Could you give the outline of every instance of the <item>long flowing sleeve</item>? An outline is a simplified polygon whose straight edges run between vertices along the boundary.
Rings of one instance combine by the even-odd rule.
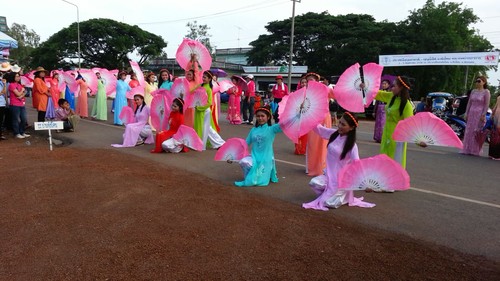
[[[329,128],[322,126],[324,125],[318,124],[316,128],[313,129],[314,132],[318,134],[321,138],[328,140],[329,140],[330,136],[337,130],[335,129]]]
[[[389,103],[392,98],[395,95],[392,92],[388,91],[379,90],[375,98],[377,100],[385,103]]]

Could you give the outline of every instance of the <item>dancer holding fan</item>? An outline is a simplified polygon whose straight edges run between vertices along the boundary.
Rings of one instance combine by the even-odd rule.
[[[386,119],[383,131],[380,152],[389,156],[397,161],[406,169],[406,150],[407,144],[399,142],[397,144],[392,138],[395,128],[398,122],[413,115],[413,109],[410,100],[409,92],[411,88],[408,79],[405,77],[398,76],[395,80],[391,91],[379,91],[376,96],[376,100],[386,103],[385,112],[386,110]]]
[[[345,112],[339,121],[337,130],[318,125],[314,130],[320,137],[328,141],[328,147],[326,175],[321,175],[313,178],[309,184],[313,190],[319,197],[313,201],[301,205],[307,209],[313,209],[327,211],[329,207],[333,208],[337,208],[345,204],[367,208],[375,206],[374,204],[364,202],[362,198],[355,198],[352,191],[338,190],[338,179],[339,173],[343,167],[355,160],[359,160],[358,148],[356,144],[356,130],[358,122],[355,116],[349,112]]]
[[[251,129],[246,139],[247,144],[251,146],[251,156],[244,157],[239,162],[244,174],[244,180],[235,182],[235,185],[240,187],[251,186],[268,186],[270,181],[274,182],[278,182],[274,157],[273,145],[276,133],[282,132],[279,124],[272,125],[271,122],[272,115],[269,109],[265,107],[261,107],[255,111],[256,122],[255,127]]]
[[[169,129],[166,131],[162,131],[156,134],[155,149],[150,152],[155,153],[160,153],[164,150],[173,153],[186,152],[189,150],[182,143],[172,138],[173,135],[176,134],[180,126],[184,124],[184,115],[183,117],[184,101],[180,98],[175,98],[172,103],[171,110],[168,121],[169,125]]]
[[[138,93],[133,96],[136,107],[134,114],[134,120],[130,123],[126,123],[125,131],[123,135],[123,144],[112,144],[113,147],[131,147],[144,144],[150,144],[154,142],[151,128],[148,122],[150,115],[150,107],[145,104],[143,93]],[[128,106],[127,110],[131,110]]]

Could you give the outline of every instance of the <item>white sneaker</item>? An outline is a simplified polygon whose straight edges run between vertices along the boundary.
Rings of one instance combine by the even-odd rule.
[[[25,138],[32,136],[31,135],[24,133],[22,136]]]
[[[26,137],[20,134],[17,134],[15,137],[18,139],[23,139]]]

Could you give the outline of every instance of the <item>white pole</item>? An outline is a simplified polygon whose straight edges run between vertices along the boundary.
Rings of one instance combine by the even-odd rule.
[[[292,13],[291,33],[290,40],[290,54],[288,70],[288,88],[290,92],[292,88],[291,82],[292,78],[291,76],[292,72],[293,53],[294,35],[295,15],[295,3],[298,2],[300,3],[301,0],[290,0],[293,2]]]
[[[49,137],[49,146],[51,152],[53,149],[53,147],[52,136],[50,128],[48,131]]]
[[[77,5],[66,0],[62,0],[62,1],[67,3],[76,7],[77,11],[77,40],[78,48],[78,68],[81,69],[81,55],[80,40],[80,36],[79,19],[79,8]]]

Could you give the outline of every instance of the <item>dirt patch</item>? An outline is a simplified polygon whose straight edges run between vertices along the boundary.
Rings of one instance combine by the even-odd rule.
[[[303,209],[299,206],[253,194],[243,189],[224,185],[205,177],[169,167],[162,166],[112,150],[86,150],[63,146],[50,152],[45,138],[35,136],[27,146],[24,140],[1,141],[0,167],[3,172],[0,181],[0,280],[11,280],[129,279],[136,280],[427,280],[500,280],[499,263],[391,233],[342,220],[324,213]]]

